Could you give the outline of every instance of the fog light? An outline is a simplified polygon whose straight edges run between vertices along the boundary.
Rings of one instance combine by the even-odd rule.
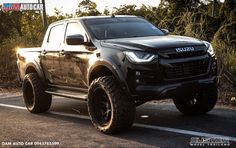
[[[149,118],[149,115],[142,115],[139,117],[144,118]]]
[[[141,81],[138,79],[136,79],[136,83],[139,83]]]
[[[138,71],[136,71],[136,76],[140,76],[142,74]]]

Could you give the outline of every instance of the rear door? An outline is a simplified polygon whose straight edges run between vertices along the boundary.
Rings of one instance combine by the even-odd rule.
[[[45,35],[49,36],[44,40],[44,43],[42,47],[41,58],[41,63],[44,70],[46,76],[50,83],[54,84],[58,84],[62,83],[61,79],[60,78],[60,69],[59,54],[61,46],[63,42],[64,36],[64,23],[60,23],[51,27],[47,34]]]

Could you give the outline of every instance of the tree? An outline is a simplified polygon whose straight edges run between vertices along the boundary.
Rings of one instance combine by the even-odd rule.
[[[221,6],[220,12],[220,16],[221,18],[226,20],[227,21],[231,22],[236,20],[236,1],[234,0],[225,0],[222,7]]]
[[[109,11],[107,6],[106,6],[103,12],[104,15],[109,15],[110,13],[110,11]]]
[[[22,13],[20,12],[6,12],[0,11],[0,33],[1,31],[0,36],[0,44],[2,40],[9,37],[13,34],[11,33],[14,32],[18,34],[22,35],[21,28],[21,23]]]
[[[160,5],[161,8],[167,8],[168,6],[168,16],[172,17],[179,16],[181,12],[191,11],[194,8],[198,7],[199,3],[200,5],[200,0],[161,0]]]
[[[101,14],[97,9],[97,4],[89,0],[83,0],[83,1],[79,3],[78,9],[76,11],[76,15],[80,17],[81,16],[94,16],[101,15]]]
[[[137,12],[138,12],[136,8],[138,6],[134,5],[123,5],[118,8],[115,7],[114,10],[114,14],[119,15],[138,15]]]
[[[29,42],[29,45],[32,44],[36,46],[40,46],[43,39],[44,33],[44,29],[41,16],[40,13],[39,13],[32,11],[25,11],[27,12],[23,12],[23,15],[21,19],[21,29],[23,38]]]

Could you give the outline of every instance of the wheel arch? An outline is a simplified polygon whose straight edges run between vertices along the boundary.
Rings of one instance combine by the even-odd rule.
[[[37,73],[38,75],[38,72],[34,66],[29,65],[26,69],[25,74],[33,73]]]
[[[96,67],[90,72],[88,80],[90,81],[88,81],[90,86],[90,84],[91,84],[93,80],[99,77],[106,76],[115,76],[113,77],[117,78],[111,69],[106,66],[102,65],[100,65]]]
[[[38,64],[31,62],[32,63],[28,63],[26,66],[25,71],[25,75],[26,75],[30,73],[36,73],[39,77],[42,81],[43,79],[43,82],[47,82],[44,80],[46,80],[43,72],[40,66],[38,66]]]
[[[109,63],[105,61],[97,61],[97,62],[93,64],[93,65],[89,70],[88,77],[87,79],[89,86],[93,80],[99,77],[106,76],[114,76],[117,81],[118,79],[118,81],[120,84],[123,90],[127,92],[127,93],[129,92],[124,76],[123,76],[121,71],[114,65],[116,64],[111,64],[109,61]]]

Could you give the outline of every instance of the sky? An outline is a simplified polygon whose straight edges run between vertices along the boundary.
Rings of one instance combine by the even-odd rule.
[[[143,4],[153,6],[158,6],[160,2],[160,0],[114,0],[90,0],[97,4],[97,8],[101,13],[105,9],[106,5],[110,11],[111,11],[113,7],[118,7],[125,4],[127,5],[134,4],[138,6],[140,6]],[[82,0],[45,0],[46,6],[46,10],[47,14],[52,15],[54,14],[54,8],[58,8],[60,10],[65,14],[65,13],[74,14],[79,4]],[[36,3],[39,1],[37,0],[0,0],[0,5],[2,5],[4,3]]]

